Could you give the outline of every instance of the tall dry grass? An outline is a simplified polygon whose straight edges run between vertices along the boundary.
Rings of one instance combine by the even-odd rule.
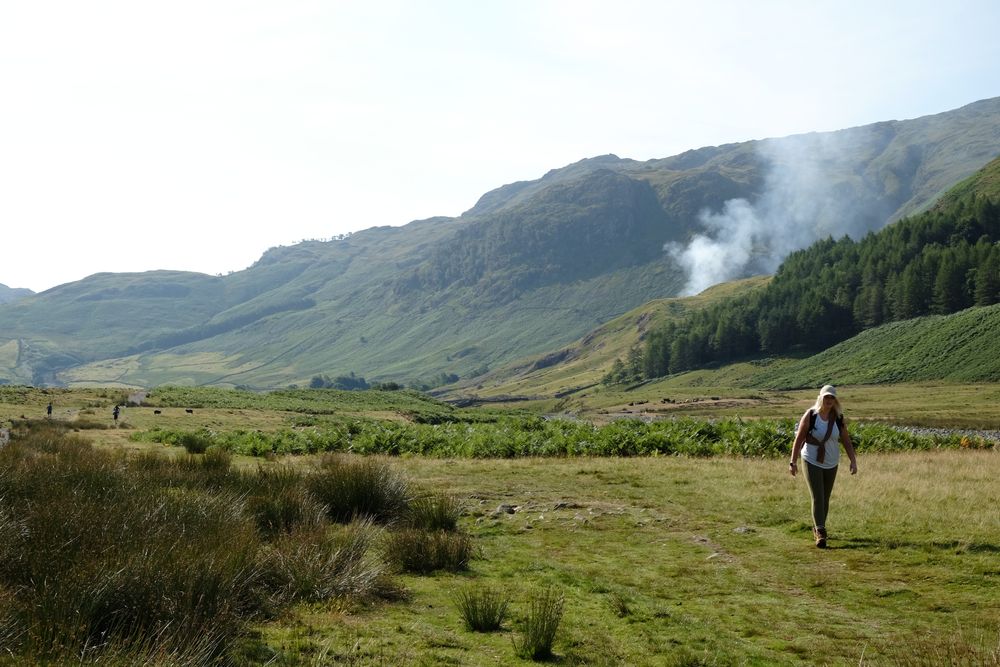
[[[404,514],[412,494],[407,482],[386,460],[378,458],[357,459],[335,454],[328,454],[322,458],[316,467],[307,478],[307,488],[315,498],[326,506],[328,515],[332,520],[344,523],[361,517],[385,523]]]
[[[20,431],[0,453],[0,647],[15,664],[76,662],[86,664],[227,664],[232,648],[244,637],[250,624],[297,602],[388,594],[394,590],[374,546],[382,531],[369,521],[341,526],[331,523],[328,504],[311,490],[330,480],[329,466],[313,473],[277,468],[250,473],[234,470],[227,453],[215,450],[171,460],[147,455],[135,457],[98,450],[58,425],[44,424]],[[405,512],[405,485],[387,466],[336,466],[336,477],[366,497],[383,498],[374,513],[367,504],[351,509],[349,516],[371,514],[388,520]],[[388,489],[364,489],[386,481]],[[352,473],[360,478],[344,482]]]

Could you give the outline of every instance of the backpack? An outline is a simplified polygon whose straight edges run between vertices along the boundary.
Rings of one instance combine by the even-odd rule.
[[[811,408],[809,411],[809,430],[806,435],[805,442],[809,444],[818,445],[817,460],[822,463],[825,457],[825,445],[832,433],[832,424],[828,424],[827,432],[822,440],[818,440],[810,434],[815,427],[818,411]],[[844,430],[843,415],[838,415],[834,420],[842,434]]]
[[[811,408],[810,413],[809,430],[810,432],[815,428],[818,412]],[[842,433],[844,429],[844,418],[842,414],[838,414],[835,420],[839,429]]]

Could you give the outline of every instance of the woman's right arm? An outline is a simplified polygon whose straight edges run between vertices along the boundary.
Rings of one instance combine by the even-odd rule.
[[[801,449],[805,441],[809,429],[808,420],[809,411],[807,411],[800,420],[797,430],[793,445],[791,456],[789,463],[789,471],[792,476],[795,476],[797,472],[797,464]]]

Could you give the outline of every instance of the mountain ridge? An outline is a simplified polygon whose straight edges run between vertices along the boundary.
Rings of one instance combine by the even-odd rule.
[[[12,288],[4,284],[0,284],[0,304],[9,303],[31,296],[35,294],[32,290],[25,288]]]
[[[547,354],[641,303],[677,295],[685,283],[684,268],[662,247],[670,243],[683,244],[704,231],[703,211],[721,210],[732,199],[760,200],[772,185],[774,169],[793,166],[796,156],[807,156],[825,193],[836,193],[868,213],[864,224],[882,225],[909,208],[927,207],[940,192],[1000,153],[1000,97],[913,121],[893,121],[840,131],[699,148],[672,157],[640,162],[606,154],[552,170],[539,179],[505,185],[486,193],[459,218],[434,217],[398,227],[375,227],[340,238],[268,249],[249,269],[220,277],[178,271],[96,275],[0,306],[0,346],[14,341],[20,351],[15,359],[0,360],[0,381],[42,384],[114,383],[144,386],[171,383],[240,385],[261,388],[306,382],[312,375],[354,372],[379,380],[417,381],[441,372],[469,378],[530,354]],[[836,209],[816,209],[834,225]]]

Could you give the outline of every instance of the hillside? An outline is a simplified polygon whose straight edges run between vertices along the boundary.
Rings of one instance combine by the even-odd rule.
[[[942,190],[973,173],[1000,151],[1000,101],[999,97],[926,118],[882,123],[840,131],[697,149],[669,158],[639,162],[605,155],[554,170],[537,180],[507,185],[490,192],[460,218],[431,218],[401,227],[369,229],[347,237],[270,249],[250,268],[224,277],[169,271],[136,274],[99,274],[0,306],[0,381],[42,384],[207,384],[267,388],[307,382],[313,375],[357,373],[371,380],[421,381],[445,372],[471,379],[520,358],[556,351],[610,320],[649,301],[679,295],[690,278],[676,254],[662,250],[668,243],[681,247],[706,230],[705,210],[720,211],[737,198],[762,209],[792,194],[819,202],[837,201],[851,208],[851,234],[876,229],[908,212],[927,207]],[[843,224],[845,207],[821,205],[810,209],[816,235]],[[778,249],[761,242],[741,271],[746,276],[773,260]],[[810,183],[787,179],[787,175],[808,172]]]
[[[720,285],[708,291],[696,302],[683,299],[651,302],[588,334],[580,344],[511,367],[513,371],[488,378],[472,392],[481,397],[508,395],[562,397],[593,387],[599,380],[622,386],[671,374],[671,386],[684,385],[686,375],[701,386],[715,378],[717,386],[804,387],[827,383],[878,383],[934,380],[957,381],[994,381],[1000,378],[995,332],[1000,292],[1000,163],[999,158],[947,192],[928,212],[900,221],[860,241],[826,239],[790,256],[772,279]],[[802,358],[805,351],[821,349],[839,340],[848,340],[806,360],[727,365],[731,361],[780,356]],[[915,317],[930,312],[939,312],[939,317]],[[619,360],[609,373],[610,359]],[[851,338],[852,326],[862,331]],[[985,307],[966,309],[971,303]]]
[[[11,288],[0,283],[0,304],[13,302],[31,295],[35,293],[29,289],[21,288]]]
[[[785,418],[814,401],[817,388],[830,382],[845,388],[853,418],[878,421],[902,419],[905,423],[932,427],[993,429],[997,418],[995,406],[1000,384],[1000,348],[995,334],[1000,328],[1000,304],[942,316],[930,316],[879,326],[815,355],[756,358],[694,370],[629,385],[580,384],[582,379],[594,379],[600,376],[584,367],[557,366],[512,377],[505,383],[449,392],[443,397],[458,404],[484,402],[502,397],[519,398],[504,404],[552,413],[567,413],[600,423],[622,417],[653,419],[688,416],[758,418]],[[558,394],[560,386],[576,387]]]
[[[867,331],[811,357],[786,364],[775,370],[764,370],[751,380],[754,386],[773,388],[792,388],[820,386],[835,379],[838,384],[875,384],[940,380],[959,382],[1000,382],[1000,340],[996,337],[1000,327],[1000,304],[982,308],[971,308],[948,316],[929,316],[888,324]]]
[[[669,323],[649,333],[643,355],[643,376],[648,379],[748,357],[824,349],[883,323],[906,320],[929,314],[949,314],[970,307],[1000,303],[1000,200],[995,185],[1000,179],[1000,157],[947,194],[936,207],[912,218],[903,219],[858,241],[845,236],[838,240],[828,238],[787,256],[766,289],[723,302],[678,321]]]
[[[736,387],[770,389],[814,388],[830,382],[848,385],[905,383],[934,381],[957,382],[1000,382],[1000,304],[987,307],[967,309],[950,315],[932,315],[884,325],[866,331],[814,355],[767,360],[762,363],[739,363],[682,373],[634,391],[635,400],[666,391],[694,387]],[[457,386],[444,395],[450,400],[475,398],[487,400],[511,396],[540,399],[573,396],[584,409],[588,403],[579,399],[583,392],[598,396],[595,405],[603,404],[599,396],[607,390],[597,384],[617,357],[625,357],[629,349],[656,323],[662,323],[709,306],[742,291],[764,286],[759,278],[719,286],[698,297],[662,300],[643,305],[590,333],[580,341],[557,352],[516,363],[486,377],[476,386]]]
[[[450,400],[494,400],[507,397],[559,397],[592,388],[609,372],[617,359],[627,359],[630,350],[640,345],[650,330],[731,297],[766,285],[770,278],[765,275],[715,286],[696,296],[653,300],[602,325],[571,344],[556,351],[519,360],[468,382],[460,382],[443,394]]]

